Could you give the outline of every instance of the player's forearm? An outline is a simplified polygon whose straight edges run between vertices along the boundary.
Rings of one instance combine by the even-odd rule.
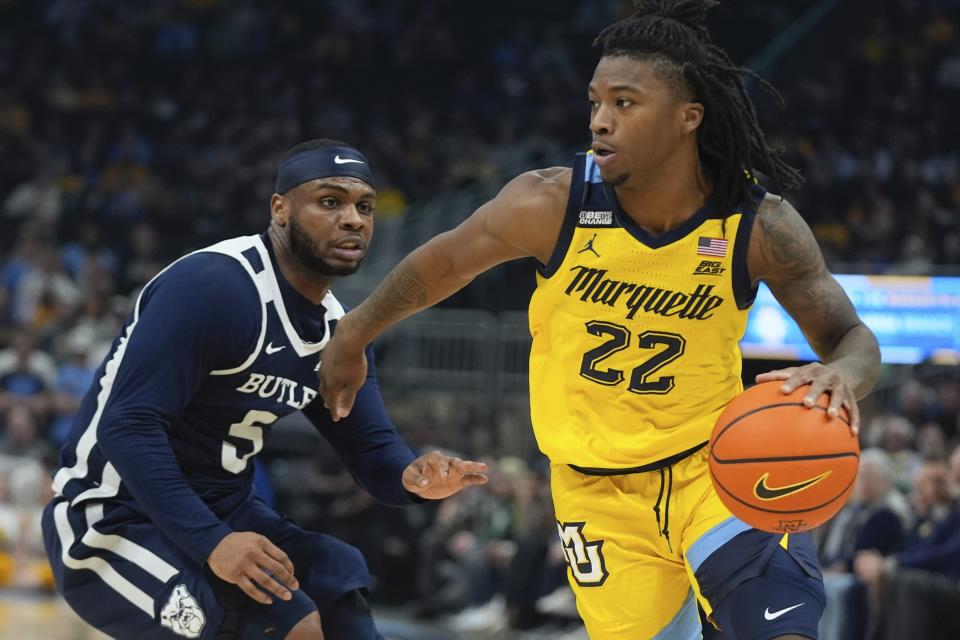
[[[854,326],[843,335],[829,354],[823,357],[822,362],[847,375],[852,384],[858,400],[864,398],[873,388],[878,377],[881,363],[878,341],[872,331],[861,323]]]
[[[322,436],[329,441],[356,481],[380,503],[392,506],[401,506],[419,502],[418,498],[406,491],[401,479],[404,470],[419,454],[410,447],[399,434],[390,419],[383,400],[375,374],[375,359],[372,347],[367,347],[366,352],[369,365],[367,380],[357,393],[353,409],[343,421],[336,423],[332,421],[330,413],[317,402],[312,403],[305,408],[304,413]]]
[[[442,234],[406,257],[389,273],[368,298],[345,316],[338,327],[338,335],[345,327],[358,342],[364,345],[368,344],[387,329],[401,320],[435,304],[453,294],[471,281],[472,277],[458,273],[448,248],[446,234]]]
[[[137,504],[139,510],[179,547],[200,564],[204,563],[213,549],[232,529],[214,514],[185,479],[160,422],[150,420],[143,416],[116,412],[112,415],[105,415],[99,430],[99,444]]]

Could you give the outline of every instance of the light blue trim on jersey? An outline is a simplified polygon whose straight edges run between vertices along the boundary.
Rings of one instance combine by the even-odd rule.
[[[687,551],[685,555],[687,561],[694,573],[698,570],[699,566],[714,552],[733,538],[743,532],[753,528],[735,517],[731,517],[716,525],[695,541]]]
[[[693,590],[691,589],[679,611],[673,618],[652,640],[700,640],[702,632],[697,605]]]
[[[592,183],[601,183],[603,180],[599,172],[599,168],[596,164],[593,153],[587,153],[585,161],[584,178],[585,182]]]

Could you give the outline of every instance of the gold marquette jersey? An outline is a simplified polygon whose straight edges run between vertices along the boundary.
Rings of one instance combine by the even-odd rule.
[[[763,197],[758,187],[757,200],[738,212],[712,211],[709,204],[675,229],[655,237],[634,223],[620,207],[613,189],[603,183],[591,153],[576,156],[565,220],[554,255],[537,276],[538,286],[530,301],[529,320],[533,341],[530,359],[531,417],[540,449],[554,462],[596,469],[625,469],[649,464],[694,448],[707,441],[717,416],[729,401],[742,390],[739,345],[755,292],[746,271],[746,251],[756,203]]]

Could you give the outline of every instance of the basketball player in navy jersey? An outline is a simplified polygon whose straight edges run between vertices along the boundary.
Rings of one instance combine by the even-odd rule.
[[[301,410],[335,449],[358,483],[384,504],[401,505],[445,497],[486,480],[485,465],[432,453],[419,456],[401,439],[386,414],[372,367],[349,420],[335,423],[320,401],[314,402],[320,356],[344,310],[329,288],[334,277],[352,274],[361,263],[372,234],[376,194],[370,166],[359,150],[338,141],[316,140],[293,147],[279,167],[267,234],[230,239],[176,260],[145,286],[82,404],[54,478],[55,496],[42,515],[45,543],[59,592],[82,618],[111,637],[142,640],[186,638],[204,639],[370,640],[379,639],[363,594],[370,578],[359,550],[327,535],[305,531],[261,502],[253,490],[253,462],[277,418]]]

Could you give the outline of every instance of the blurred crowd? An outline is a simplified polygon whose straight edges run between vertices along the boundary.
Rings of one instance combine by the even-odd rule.
[[[548,158],[588,143],[585,87],[596,58],[589,45],[596,32],[623,14],[626,2],[593,0],[462,3],[374,0],[285,3],[248,0],[0,0],[0,157],[0,352],[0,585],[50,586],[38,545],[37,507],[49,498],[48,476],[77,406],[140,288],[172,258],[223,238],[265,229],[276,162],[287,148],[308,137],[334,137],[354,143],[370,157],[378,180],[378,218],[402,224],[404,213],[440,193],[505,177],[496,152],[522,146],[528,159]],[[768,133],[806,174],[807,185],[789,196],[812,226],[830,263],[869,272],[947,273],[960,267],[960,120],[960,0],[878,0],[854,17],[838,17],[843,35],[830,46],[804,38],[769,73],[786,100],[785,112],[764,100],[757,104]],[[494,432],[529,429],[526,420],[398,394],[387,399],[399,427],[416,444],[489,455],[495,472],[489,485],[435,505],[404,511],[385,509],[360,492],[319,443],[299,428],[280,429],[260,468],[279,505],[310,526],[340,534],[364,548],[376,576],[378,600],[413,604],[420,617],[444,616],[461,632],[577,626],[551,512],[546,465],[528,437],[523,448]],[[935,376],[930,384],[907,380],[872,418],[855,499],[819,536],[832,599],[850,603],[851,615],[827,618],[838,639],[890,631],[890,621],[874,615],[900,587],[892,576],[941,575],[955,588],[960,574],[960,551],[934,562],[916,560],[950,537],[960,539],[957,511],[960,454],[956,454],[960,385],[954,376]],[[744,63],[810,3],[752,0],[724,5],[713,16],[714,39]]]
[[[823,637],[832,640],[931,638],[960,638],[960,627],[955,614],[960,602],[960,445],[954,444],[952,450],[943,447],[942,432],[931,423],[918,430],[910,420],[900,415],[887,415],[876,418],[874,446],[863,451],[853,496],[837,516],[816,531],[829,603],[821,627]]]
[[[834,27],[829,41],[811,35],[812,47],[796,49],[788,77],[776,77],[787,104],[783,114],[768,110],[768,130],[803,170],[808,183],[790,198],[812,226],[830,263],[847,263],[858,272],[892,271],[898,273],[926,274],[939,267],[960,265],[960,229],[956,220],[960,199],[960,168],[957,142],[960,138],[960,123],[952,115],[960,111],[960,1],[887,0],[868,4],[844,3],[845,20]]]

